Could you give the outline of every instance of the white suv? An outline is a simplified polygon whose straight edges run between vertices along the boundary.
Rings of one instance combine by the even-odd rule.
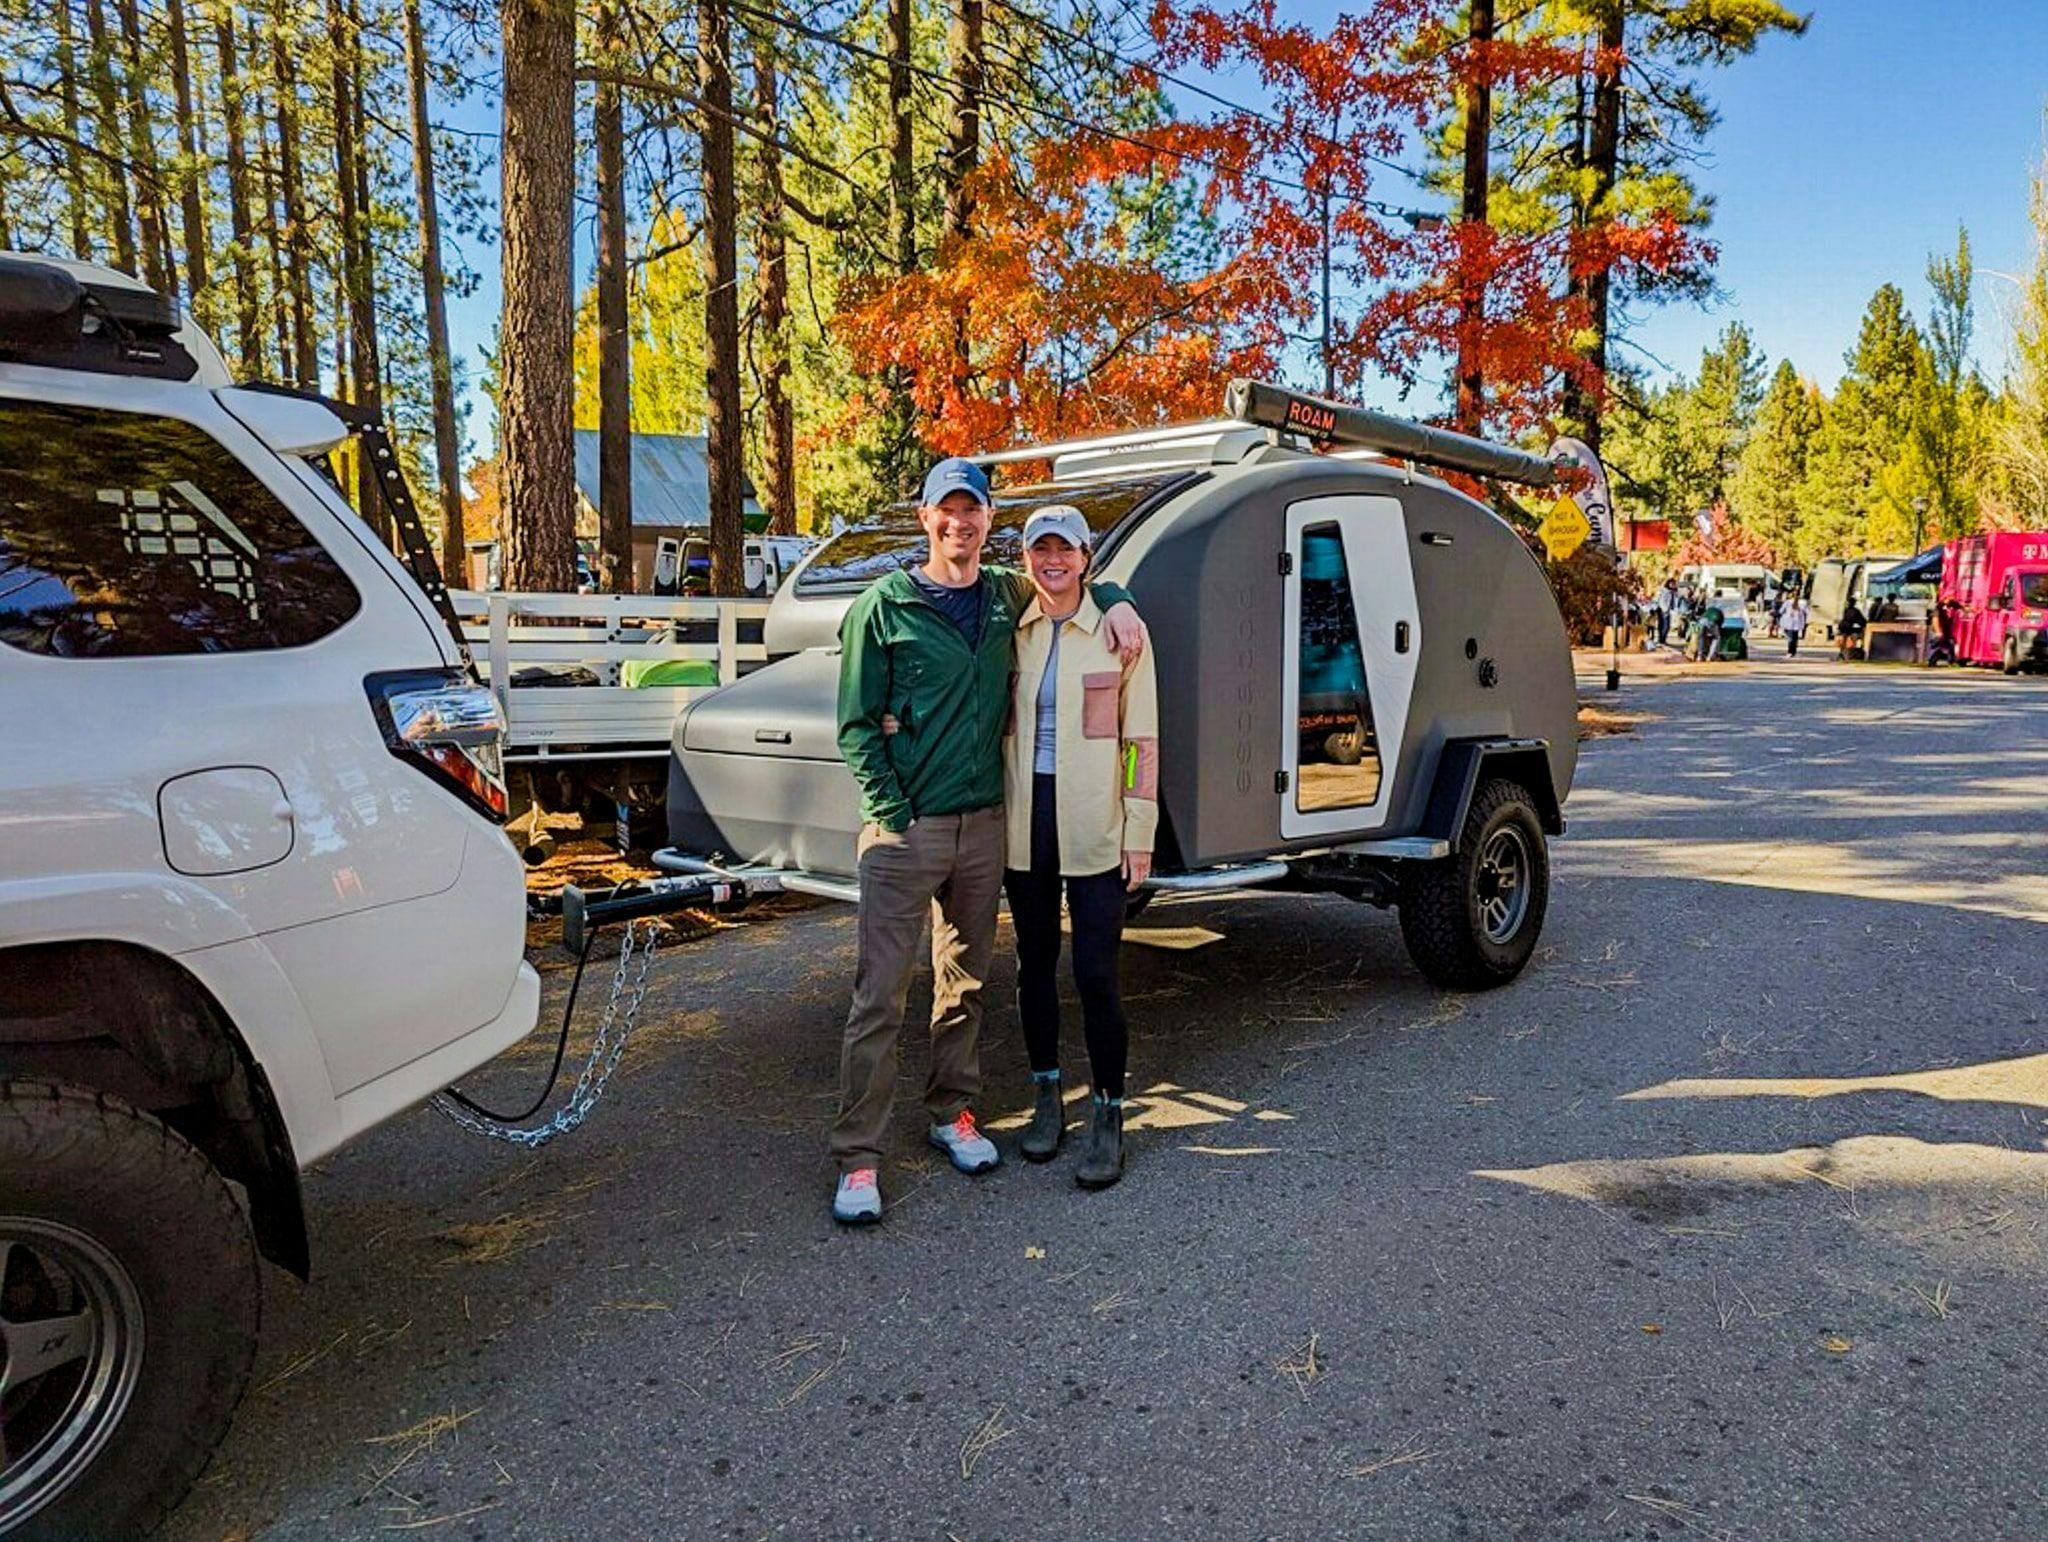
[[[539,981],[523,958],[524,894],[520,862],[504,835],[495,703],[468,675],[425,595],[340,495],[317,463],[349,430],[320,402],[235,387],[213,345],[131,277],[89,265],[0,256],[0,1294],[0,1531],[52,1537],[132,1536],[156,1523],[200,1471],[239,1398],[256,1344],[259,1253],[302,1275],[308,1266],[297,1170],[493,1057],[535,1025]]]

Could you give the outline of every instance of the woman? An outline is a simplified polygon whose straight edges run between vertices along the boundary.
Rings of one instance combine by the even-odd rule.
[[[1793,657],[1797,655],[1799,644],[1807,625],[1807,610],[1800,596],[1795,592],[1785,598],[1778,622],[1779,628],[1787,643],[1786,657]]]
[[[1035,1108],[1020,1148],[1027,1159],[1043,1163],[1057,1154],[1064,1131],[1056,970],[1061,943],[1062,889],[1071,918],[1074,975],[1081,1001],[1092,1083],[1091,1124],[1075,1180],[1086,1189],[1108,1187],[1122,1175],[1122,1121],[1127,1035],[1119,994],[1118,956],[1127,895],[1148,879],[1157,817],[1157,703],[1151,650],[1127,666],[1108,645],[1099,611],[1084,588],[1094,537],[1081,513],[1068,505],[1051,505],[1035,511],[1024,527],[1024,547],[1036,596],[1019,619],[1012,709],[1005,739],[1006,890],[1017,941],[1020,1013],[1035,1084]]]

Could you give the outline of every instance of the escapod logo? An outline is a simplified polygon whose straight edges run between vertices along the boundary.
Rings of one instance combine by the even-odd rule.
[[[1326,436],[1334,433],[1336,426],[1335,410],[1299,399],[1289,401],[1285,417],[1288,428],[1297,428],[1313,436]]]

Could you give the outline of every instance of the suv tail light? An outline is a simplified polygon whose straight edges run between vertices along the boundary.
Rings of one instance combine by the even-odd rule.
[[[502,761],[503,716],[494,693],[458,668],[375,673],[364,680],[371,706],[391,753],[417,767],[493,820],[503,824],[510,808]]]

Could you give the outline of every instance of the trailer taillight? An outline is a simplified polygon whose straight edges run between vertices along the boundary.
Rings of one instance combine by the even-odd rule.
[[[416,766],[496,822],[504,823],[510,808],[501,755],[505,720],[494,693],[459,669],[441,669],[378,673],[365,678],[365,688],[390,752]]]

